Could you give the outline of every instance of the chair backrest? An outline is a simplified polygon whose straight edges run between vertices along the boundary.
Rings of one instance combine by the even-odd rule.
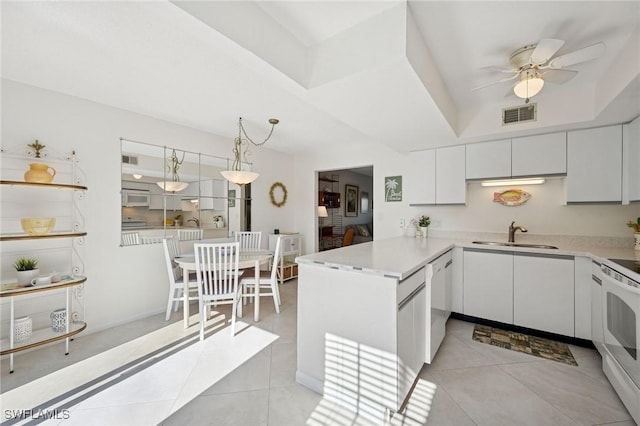
[[[343,239],[342,246],[348,246],[352,244],[353,242],[355,232],[353,228],[348,228],[344,234]]]
[[[272,282],[276,280],[277,269],[281,260],[281,255],[283,243],[282,242],[282,238],[280,235],[277,239],[272,265],[271,275],[270,278]]]
[[[178,237],[179,241],[183,241],[200,240],[203,238],[203,229],[199,228],[201,229],[179,229],[178,232]]]
[[[122,232],[121,235],[121,245],[124,246],[132,245],[136,245],[140,244],[140,236],[138,232]]]
[[[241,249],[248,250],[261,250],[261,240],[262,232],[248,231],[235,231],[235,239],[239,244]]]
[[[163,242],[164,236],[162,235],[155,235],[149,236],[141,235],[140,237],[142,245],[143,244],[158,244]]]
[[[180,254],[179,246],[173,236],[169,236],[162,240],[165,259],[167,270],[171,283],[173,284],[182,277],[182,269],[175,263],[173,259]]]
[[[239,243],[236,242],[232,243],[198,243],[194,244],[196,264],[198,287],[199,294],[204,297],[215,298],[215,296],[222,296],[236,294],[238,287],[239,247]]]

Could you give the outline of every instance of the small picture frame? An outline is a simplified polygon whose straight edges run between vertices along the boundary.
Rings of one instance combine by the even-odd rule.
[[[345,207],[345,217],[357,217],[358,213],[358,204],[359,196],[358,192],[359,190],[357,186],[347,184],[345,187],[345,200],[346,198]]]
[[[385,178],[385,202],[402,202],[402,176],[390,176]]]
[[[236,203],[236,190],[234,189],[228,191],[228,207],[235,207]]]
[[[363,214],[368,214],[369,212],[370,207],[369,202],[369,193],[365,191],[361,191],[360,202],[360,213]]]

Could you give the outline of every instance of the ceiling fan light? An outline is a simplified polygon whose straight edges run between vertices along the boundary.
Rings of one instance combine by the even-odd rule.
[[[538,94],[542,89],[544,85],[544,79],[537,77],[531,78],[526,78],[522,80],[514,86],[513,90],[516,96],[521,98],[526,99],[530,98]]]

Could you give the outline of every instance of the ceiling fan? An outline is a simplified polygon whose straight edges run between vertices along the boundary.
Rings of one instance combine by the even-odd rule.
[[[472,89],[472,91],[482,89],[497,84],[514,80],[518,80],[512,87],[513,93],[520,98],[526,99],[525,103],[528,103],[530,98],[539,93],[546,82],[557,84],[563,84],[575,77],[577,71],[565,69],[566,67],[598,58],[605,51],[605,45],[601,42],[592,45],[554,58],[553,56],[566,42],[558,39],[542,39],[536,44],[527,45],[514,51],[509,58],[509,64],[512,68],[505,68],[494,66],[483,67],[483,69],[495,70],[504,73],[508,73],[513,75]]]

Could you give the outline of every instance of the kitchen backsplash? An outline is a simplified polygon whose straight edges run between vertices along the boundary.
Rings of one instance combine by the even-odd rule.
[[[164,215],[162,210],[153,210],[143,207],[122,207],[122,217],[140,217],[145,219],[147,226],[163,226],[164,222]],[[226,211],[205,210],[200,212],[200,225],[204,228],[216,228],[216,217],[221,216],[226,228],[227,224]],[[196,225],[188,220],[198,216],[198,212],[184,211],[167,211],[167,219],[175,219],[179,214],[182,218],[182,226]]]

